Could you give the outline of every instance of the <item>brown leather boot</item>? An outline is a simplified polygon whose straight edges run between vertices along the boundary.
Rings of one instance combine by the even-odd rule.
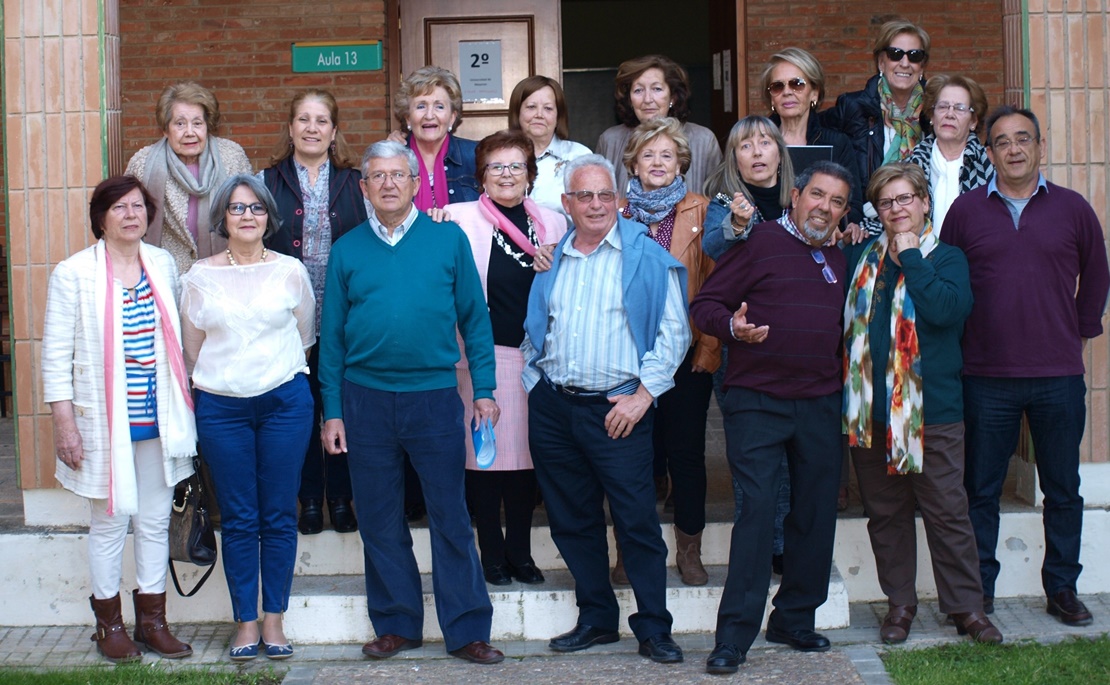
[[[708,581],[708,575],[701,561],[701,550],[702,530],[694,535],[688,535],[674,525],[674,531],[676,542],[676,564],[684,584],[691,586],[699,586],[706,585]]]
[[[165,615],[166,596],[164,592],[156,594],[144,594],[135,589],[133,595],[136,619],[136,626],[134,632],[134,641],[165,658],[174,659],[189,656],[193,653],[191,646],[178,640],[171,634]]]
[[[141,660],[141,652],[128,635],[122,618],[120,597],[118,593],[113,597],[101,601],[90,595],[90,604],[96,618],[96,632],[90,639],[96,642],[98,652],[108,660],[114,662],[128,662]]]
[[[611,574],[611,580],[612,584],[625,586],[630,585],[624,566],[622,551],[619,542],[616,542],[616,562]]]

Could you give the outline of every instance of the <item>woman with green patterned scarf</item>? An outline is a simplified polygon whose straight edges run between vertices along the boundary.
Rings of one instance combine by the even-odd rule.
[[[972,304],[967,260],[959,249],[939,242],[931,224],[928,183],[921,168],[908,162],[883,165],[873,175],[866,195],[878,211],[884,232],[846,251],[850,275],[845,309],[844,420],[868,525],[880,586],[889,599],[889,610],[878,632],[883,643],[905,642],[918,607],[915,506],[922,514],[941,611],[951,615],[959,633],[980,642],[1001,643],[1002,635],[985,616],[978,558],[963,482],[964,452],[961,333]]]
[[[843,132],[850,138],[856,153],[858,175],[865,188],[876,169],[886,163],[906,161],[917,143],[931,130],[922,116],[924,72],[929,60],[930,38],[925,30],[904,19],[896,19],[883,24],[873,46],[873,55],[878,73],[870,78],[862,90],[840,95],[833,107],[820,113],[819,122],[822,126]],[[864,213],[871,218],[877,217],[872,208],[865,206]]]

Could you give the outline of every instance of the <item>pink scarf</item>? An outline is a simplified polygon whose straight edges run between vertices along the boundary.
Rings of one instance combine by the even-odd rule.
[[[483,216],[509,237],[520,248],[532,257],[536,254],[536,247],[518,228],[501,213],[487,194],[483,193],[479,199],[479,209]],[[531,198],[525,197],[524,202],[525,213],[533,220],[533,227],[540,244],[544,244],[546,229],[541,220],[539,207]]]
[[[106,248],[104,252],[107,280],[104,308],[104,343],[103,352],[105,375],[105,402],[109,437],[108,444],[112,445],[114,406],[115,355],[114,320],[118,295],[114,282],[114,274],[110,254]],[[172,324],[172,320],[161,295],[155,285],[155,279],[148,278],[148,283],[151,289],[156,307],[159,311],[168,362],[173,376],[189,410],[193,411],[193,403],[182,353],[182,348]],[[114,515],[114,460],[109,458],[109,492],[107,512],[109,516]]]
[[[450,134],[446,134],[435,159],[432,183],[428,183],[428,172],[414,136],[409,135],[409,146],[415,153],[419,164],[420,184],[414,203],[419,211],[424,212],[436,207],[442,207],[448,204],[450,197],[448,189],[444,162],[450,143]]]

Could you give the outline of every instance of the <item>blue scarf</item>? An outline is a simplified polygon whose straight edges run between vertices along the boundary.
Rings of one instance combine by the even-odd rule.
[[[683,177],[678,175],[672,183],[666,187],[650,191],[645,191],[639,179],[634,176],[630,181],[627,197],[628,203],[627,207],[630,212],[630,219],[646,225],[657,223],[667,216],[673,209],[687,194],[687,188]]]

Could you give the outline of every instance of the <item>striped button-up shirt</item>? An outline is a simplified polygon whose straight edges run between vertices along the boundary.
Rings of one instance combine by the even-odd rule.
[[[564,242],[559,268],[550,298],[543,356],[536,364],[553,383],[595,391],[607,390],[637,378],[654,398],[673,387],[673,375],[688,350],[691,340],[681,285],[676,271],[670,271],[663,317],[652,349],[639,357],[623,304],[621,238],[615,226],[594,251],[587,255],[574,248],[574,236]],[[540,380],[534,368],[526,367],[523,380],[528,391]],[[526,360],[535,354],[527,336],[522,346]]]

